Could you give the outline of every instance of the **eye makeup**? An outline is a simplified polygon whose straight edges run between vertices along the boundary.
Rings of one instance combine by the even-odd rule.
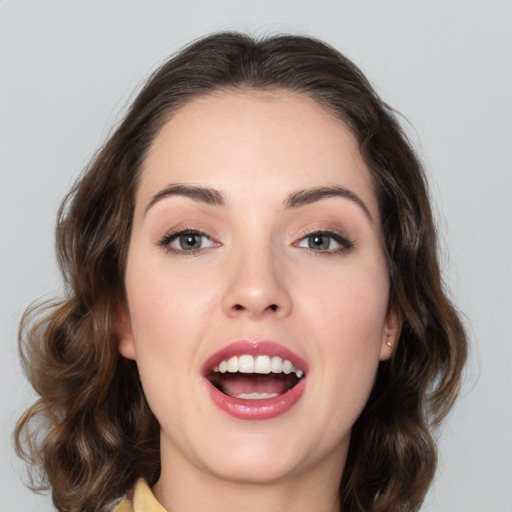
[[[315,253],[319,254],[332,255],[345,253],[352,250],[354,246],[354,242],[347,237],[332,229],[317,229],[304,234],[299,240],[293,243],[294,247],[302,248]]]
[[[158,241],[158,245],[168,252],[177,255],[196,255],[208,248],[221,246],[220,244],[214,240],[204,231],[196,228],[184,227],[166,234]]]

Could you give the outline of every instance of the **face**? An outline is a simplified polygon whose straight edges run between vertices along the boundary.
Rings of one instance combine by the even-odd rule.
[[[397,321],[387,313],[389,285],[381,238],[378,209],[369,174],[350,131],[311,99],[286,92],[264,93],[252,91],[205,96],[188,103],[166,123],[154,141],[141,172],[126,269],[127,310],[121,322],[120,353],[137,362],[146,398],[161,427],[162,473],[198,472],[228,481],[265,483],[309,475],[340,475],[352,428],[370,393],[380,359],[390,357],[389,341],[394,341]]]

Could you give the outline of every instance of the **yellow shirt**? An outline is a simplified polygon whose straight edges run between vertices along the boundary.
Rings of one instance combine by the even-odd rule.
[[[136,484],[133,491],[112,509],[112,512],[167,512],[158,501],[157,501],[148,485],[144,479],[139,479]]]

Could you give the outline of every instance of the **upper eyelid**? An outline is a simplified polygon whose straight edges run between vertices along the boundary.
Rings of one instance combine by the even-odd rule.
[[[166,232],[163,236],[159,238],[158,245],[168,245],[172,241],[181,236],[185,234],[192,234],[196,235],[203,236],[214,242],[216,242],[215,238],[203,230],[198,228],[185,227]]]
[[[323,234],[328,235],[334,237],[338,237],[347,241],[350,237],[346,234],[336,229],[325,227],[319,227],[317,228],[306,228],[301,231],[298,236],[296,236],[295,240],[300,240],[309,236],[319,234]]]
[[[166,231],[164,236],[173,236],[182,234],[187,233],[191,233],[203,235],[213,239],[213,235],[210,234],[208,229],[203,228],[198,225],[183,225],[178,227],[174,227],[167,230]]]

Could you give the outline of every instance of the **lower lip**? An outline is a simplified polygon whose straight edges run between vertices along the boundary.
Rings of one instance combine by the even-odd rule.
[[[294,387],[283,394],[272,398],[257,400],[250,400],[237,398],[229,396],[223,393],[205,379],[210,393],[211,398],[215,405],[225,412],[238,419],[245,420],[265,420],[275,418],[284,414],[288,411],[295,405],[302,395],[305,389],[305,379],[300,380]]]

